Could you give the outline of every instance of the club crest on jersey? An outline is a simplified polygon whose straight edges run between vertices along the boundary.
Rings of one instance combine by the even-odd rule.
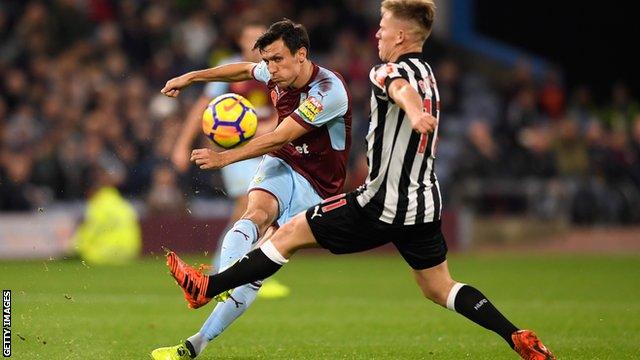
[[[375,72],[374,76],[377,83],[382,87],[385,85],[385,81],[388,76],[392,73],[393,73],[394,69],[392,64],[381,65]]]
[[[321,103],[315,97],[311,96],[304,100],[301,104],[298,109],[301,115],[311,122],[315,121],[316,115],[324,109]]]

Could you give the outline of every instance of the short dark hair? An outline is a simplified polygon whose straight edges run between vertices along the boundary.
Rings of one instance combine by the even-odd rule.
[[[257,49],[261,51],[269,45],[280,39],[282,39],[284,43],[293,55],[299,49],[305,47],[309,52],[310,44],[308,34],[304,26],[285,18],[271,25],[266,33],[265,33],[257,39],[253,49]]]

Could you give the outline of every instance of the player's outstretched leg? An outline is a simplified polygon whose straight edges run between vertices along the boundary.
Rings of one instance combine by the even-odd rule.
[[[244,313],[257,297],[257,293],[260,288],[261,282],[255,282],[251,284],[247,284],[233,290],[233,293],[227,292],[223,293],[224,296],[217,296],[216,300],[221,301],[216,306],[198,333],[193,335],[187,339],[187,343],[193,348],[196,356],[200,355],[210,341],[219,335],[239,317]],[[251,221],[247,219],[241,219],[235,223],[233,227],[228,231],[223,241],[219,257],[220,261],[219,268],[223,270],[231,266],[237,260],[243,256],[249,251],[252,244],[257,242],[258,233],[256,225]]]
[[[547,349],[533,332],[529,330],[521,330],[516,327],[500,313],[488,299],[480,291],[473,287],[465,284],[455,283],[448,295],[446,305],[449,309],[455,311],[482,326],[497,333],[505,339],[509,344],[523,359],[532,360],[553,360],[557,358]]]
[[[167,263],[174,278],[183,291],[190,308],[197,308],[206,304],[216,295],[239,286],[264,279],[269,277],[279,270],[299,248],[319,247],[311,231],[303,212],[274,233],[273,237],[243,257],[228,269],[218,274],[207,276],[185,263],[172,251],[167,251]]]
[[[450,276],[446,260],[442,263],[427,269],[414,271],[415,277],[425,296],[435,302],[464,316],[475,323],[500,335],[523,359],[534,360],[551,360],[556,358],[540,341],[532,331],[519,329],[514,325],[499,311],[495,307],[484,294],[472,286],[455,282]]]

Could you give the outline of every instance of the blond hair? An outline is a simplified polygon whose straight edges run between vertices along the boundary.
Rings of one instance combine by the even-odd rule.
[[[433,23],[435,16],[436,8],[434,0],[383,0],[381,6],[381,12],[390,11],[395,18],[411,22],[414,26],[413,31],[419,40],[423,41],[427,39],[431,33]]]

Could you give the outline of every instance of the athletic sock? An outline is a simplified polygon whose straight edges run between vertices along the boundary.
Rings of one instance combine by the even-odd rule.
[[[226,301],[217,304],[207,320],[203,325],[199,332],[206,338],[206,342],[202,348],[210,341],[216,338],[240,316],[246,311],[256,298],[262,282],[254,282],[241,286],[234,289],[231,295]]]
[[[256,298],[262,282],[255,282],[251,284],[247,284],[234,289],[232,297],[221,303],[217,304],[200,330],[198,334],[194,335],[202,334],[202,340],[196,348],[197,354],[201,353],[210,341],[219,335],[239,317],[243,314]],[[215,265],[219,272],[231,266],[234,262],[242,257],[250,250],[252,245],[257,241],[258,234],[256,225],[251,221],[247,219],[241,219],[235,223],[226,233],[224,237],[217,257],[219,260]]]
[[[233,227],[227,231],[222,243],[219,260],[220,262],[217,268],[219,272],[231,266],[235,261],[239,259],[250,251],[252,246],[258,239],[257,225],[250,220],[246,219],[240,219],[234,223]]]
[[[260,248],[253,250],[225,271],[214,275],[210,275],[206,295],[208,297],[213,297],[227,290],[249,283],[267,278],[279,270],[288,260],[283,257],[268,239]]]
[[[202,333],[198,332],[187,339],[185,342],[186,347],[189,349],[190,355],[193,358],[201,354],[204,349],[208,343],[208,342]]]
[[[474,287],[460,283],[456,283],[449,293],[446,305],[448,309],[458,312],[470,320],[485,328],[495,332],[505,339],[513,349],[514,345],[511,336],[518,328],[505,318],[481,292]]]

